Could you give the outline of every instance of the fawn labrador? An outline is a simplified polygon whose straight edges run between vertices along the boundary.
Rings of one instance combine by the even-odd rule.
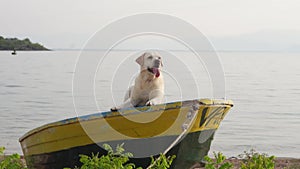
[[[140,66],[140,72],[135,80],[135,84],[129,88],[125,95],[124,103],[119,106],[111,108],[111,111],[116,111],[120,109],[132,107],[143,106],[147,105],[148,106],[159,104],[163,102],[164,94],[164,82],[163,77],[161,73],[161,69],[163,65],[161,56],[156,52],[146,52],[136,59],[136,61]]]

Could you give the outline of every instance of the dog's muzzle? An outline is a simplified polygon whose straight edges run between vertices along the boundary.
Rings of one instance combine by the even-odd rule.
[[[161,64],[161,61],[159,60],[155,60],[154,63],[154,65],[152,65],[156,68],[159,68]]]

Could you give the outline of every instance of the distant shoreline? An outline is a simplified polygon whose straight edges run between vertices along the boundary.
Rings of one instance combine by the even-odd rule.
[[[0,37],[0,51],[47,51],[51,50],[38,43],[33,43],[27,38],[26,38],[22,40],[15,38],[5,38],[1,36]]]

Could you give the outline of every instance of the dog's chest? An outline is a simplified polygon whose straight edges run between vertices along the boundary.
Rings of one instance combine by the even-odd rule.
[[[157,89],[161,88],[163,84],[162,83],[160,78],[151,78],[153,79],[147,78],[149,79],[143,80],[139,83],[139,86],[140,90],[149,91],[154,90],[152,89]]]

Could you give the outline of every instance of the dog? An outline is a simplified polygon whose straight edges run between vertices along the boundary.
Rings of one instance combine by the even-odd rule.
[[[140,66],[140,71],[139,75],[135,78],[135,84],[129,88],[125,95],[124,99],[124,103],[119,106],[111,108],[111,111],[116,111],[120,109],[133,107],[144,106],[149,106],[162,103],[164,98],[164,82],[163,77],[161,71],[162,66],[163,68],[162,57],[156,52],[146,52],[136,59],[136,61]]]

